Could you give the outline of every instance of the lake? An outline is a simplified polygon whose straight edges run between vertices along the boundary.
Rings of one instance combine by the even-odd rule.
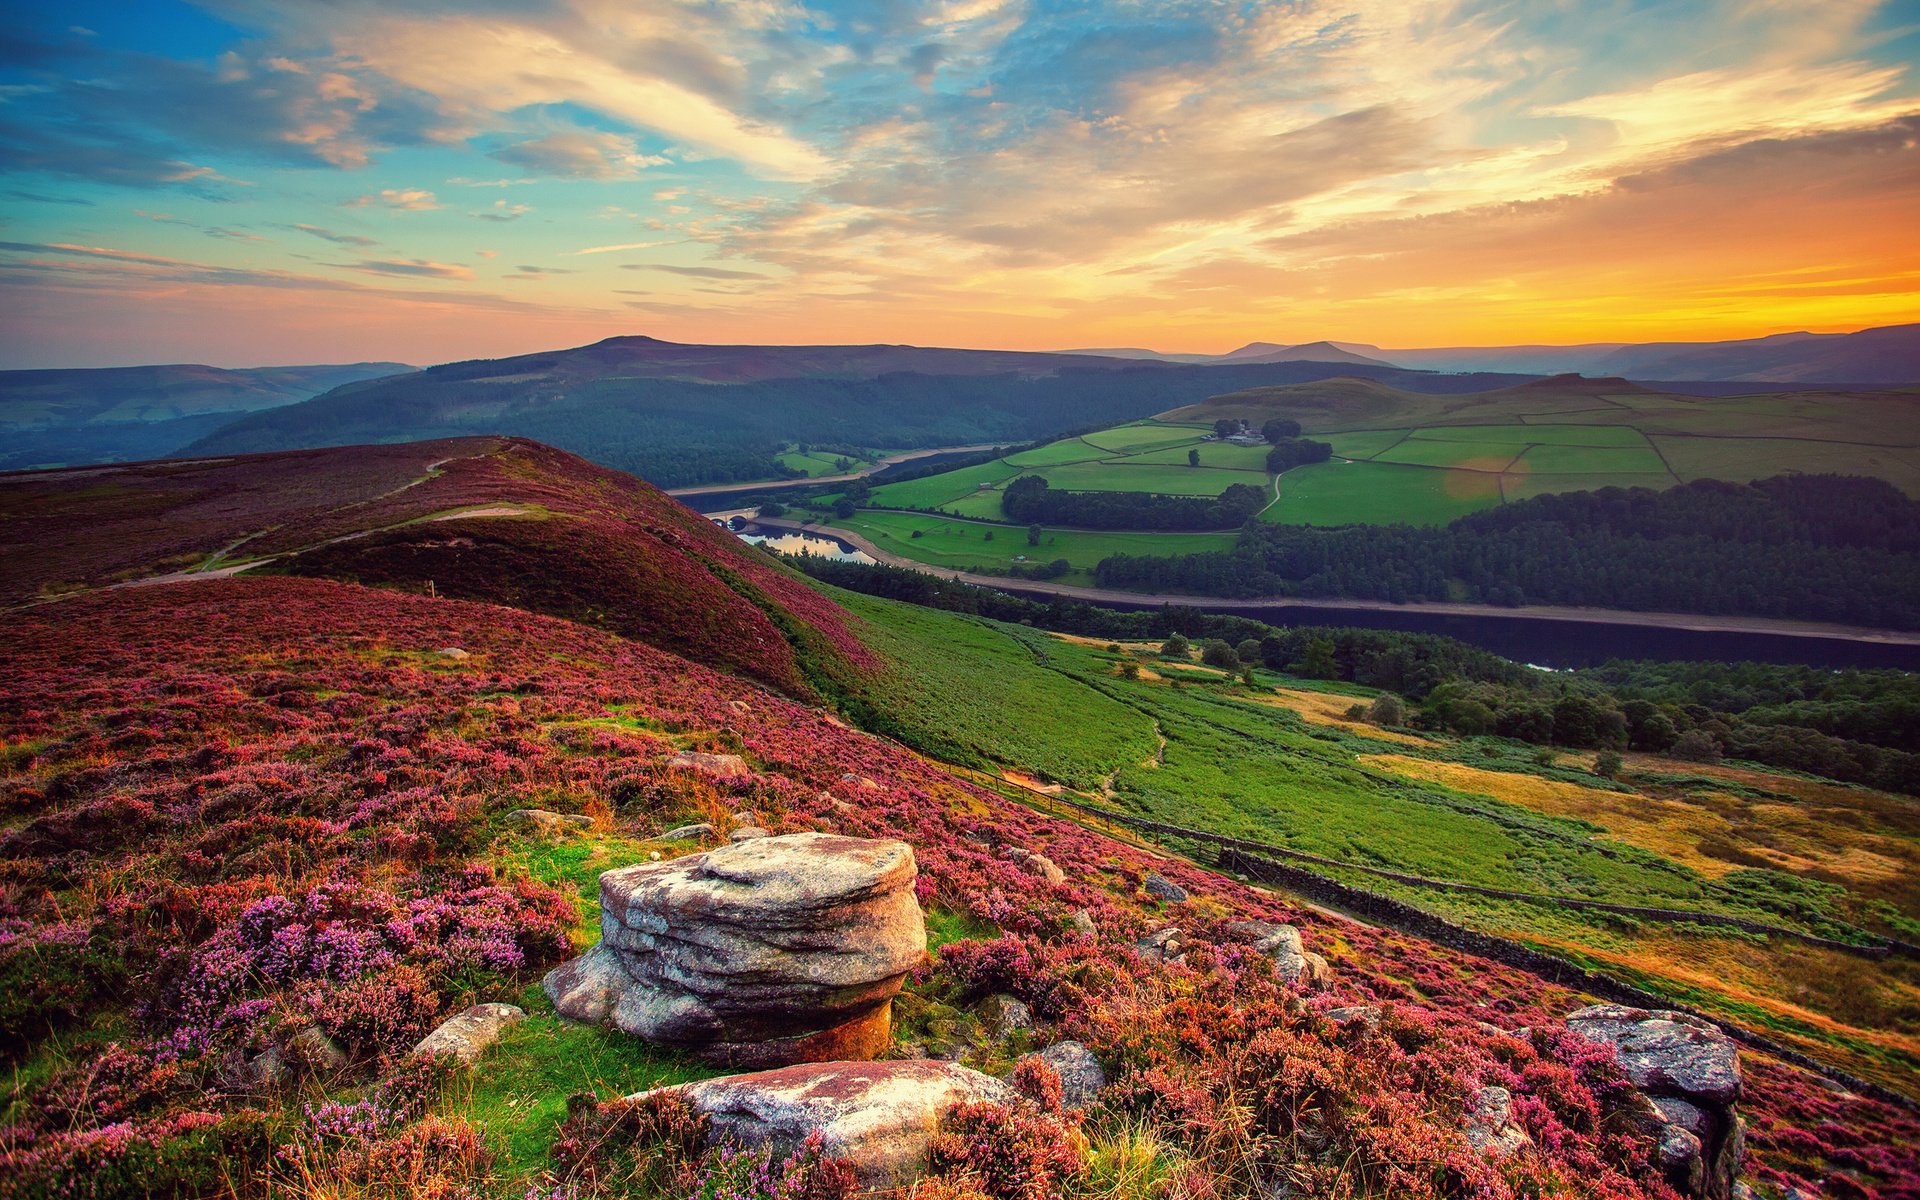
[[[872,564],[876,560],[850,544],[837,538],[814,532],[802,532],[760,527],[752,519],[753,509],[739,509],[704,514],[745,541],[783,554],[812,555],[839,561]]]

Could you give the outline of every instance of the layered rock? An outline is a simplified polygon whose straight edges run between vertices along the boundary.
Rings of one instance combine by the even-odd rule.
[[[1332,974],[1324,957],[1306,950],[1300,933],[1295,926],[1261,921],[1243,921],[1229,927],[1229,932],[1247,940],[1255,950],[1273,959],[1275,977],[1288,986],[1304,989],[1324,986]]]
[[[1737,1110],[1742,1084],[1737,1045],[1723,1032],[1698,1018],[1678,1012],[1602,1004],[1581,1009],[1566,1017],[1569,1030],[1590,1040],[1612,1045],[1628,1078],[1648,1100],[1643,1119],[1655,1148],[1655,1155],[1669,1181],[1681,1194],[1708,1200],[1731,1200],[1744,1158],[1744,1124]]]
[[[925,960],[927,935],[913,888],[917,865],[907,844],[806,833],[737,842],[699,855],[612,870],[601,876],[602,940],[591,952],[548,973],[544,987],[562,1015],[615,1028],[728,1065],[755,1067],[787,1063],[870,1058],[885,1050],[891,1035],[890,1004],[906,973]]]
[[[480,1003],[469,1007],[445,1021],[416,1044],[412,1052],[415,1057],[430,1058],[448,1055],[470,1065],[478,1060],[506,1031],[526,1018],[526,1012],[517,1006],[501,1003]]]
[[[956,1064],[926,1060],[902,1060],[885,1062],[822,1062],[708,1080],[672,1088],[708,1119],[710,1141],[773,1147],[777,1157],[795,1152],[814,1134],[820,1134],[825,1154],[851,1161],[865,1189],[885,1189],[910,1183],[924,1171],[933,1137],[946,1114],[960,1104],[980,1102],[1012,1103],[1018,1096],[1003,1082]]]

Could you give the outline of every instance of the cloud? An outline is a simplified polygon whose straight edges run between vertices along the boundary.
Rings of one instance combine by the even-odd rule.
[[[630,178],[643,169],[668,164],[664,156],[640,153],[634,138],[616,133],[573,130],[553,133],[540,138],[502,147],[491,152],[491,157],[510,165],[545,175],[579,179],[607,179]]]
[[[575,274],[573,270],[530,265],[522,265],[517,267],[515,272],[508,274],[505,278],[520,280],[539,280],[556,275]]]
[[[377,194],[366,194],[346,202],[346,207],[382,207],[403,211],[425,211],[441,208],[433,192],[420,189],[383,189]]]
[[[525,204],[509,204],[503,200],[499,200],[488,210],[469,214],[479,219],[500,223],[510,222],[518,219],[533,210],[532,206]]]
[[[563,252],[571,256],[580,256],[649,249],[671,244],[668,240],[649,241],[594,246],[572,251]]]
[[[292,228],[333,244],[361,247],[369,247],[377,244],[376,239],[357,235],[341,233],[319,226],[308,224],[293,224]]]
[[[664,264],[624,264],[622,269],[658,271],[691,278],[711,280],[764,280],[768,276],[759,272],[697,266],[684,266]]]
[[[336,264],[347,269],[376,274],[400,276],[451,279],[469,279],[474,276],[471,268],[459,265],[445,264],[427,260],[412,259],[408,260],[366,260],[349,264]]]

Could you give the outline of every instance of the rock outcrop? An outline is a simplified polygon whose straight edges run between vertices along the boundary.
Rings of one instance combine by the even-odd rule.
[[[1513,1118],[1511,1093],[1505,1087],[1485,1086],[1478,1089],[1471,1098],[1469,1115],[1464,1131],[1468,1141],[1474,1148],[1497,1158],[1508,1158],[1530,1147],[1533,1140]]]
[[[1080,1041],[1064,1040],[1053,1044],[1032,1055],[1052,1067],[1061,1081],[1063,1105],[1070,1109],[1083,1109],[1092,1103],[1108,1083],[1107,1073],[1090,1050]]]
[[[1683,1194],[1703,1200],[1731,1200],[1744,1158],[1744,1124],[1737,1110],[1742,1084],[1737,1046],[1726,1034],[1702,1020],[1683,1013],[1604,1004],[1582,1008],[1566,1017],[1569,1030],[1592,1041],[1611,1044],[1628,1078],[1648,1099],[1643,1121],[1668,1182]]]
[[[882,1062],[821,1062],[684,1084],[673,1089],[709,1119],[709,1137],[715,1144],[728,1141],[751,1147],[771,1145],[778,1156],[790,1154],[818,1132],[826,1154],[851,1161],[864,1188],[880,1189],[908,1185],[924,1171],[932,1141],[944,1116],[957,1105],[978,1102],[1014,1103],[1018,1094],[1001,1081],[955,1064],[923,1059]]]
[[[591,952],[548,973],[544,986],[561,1015],[609,1025],[655,1042],[687,1049],[715,1063],[747,1067],[874,1057],[887,1047],[891,1032],[890,1003],[907,973],[926,959],[926,929],[913,887],[917,869],[911,848],[904,843],[805,833],[736,842],[702,854],[611,870],[601,876],[602,940]]]
[[[1142,885],[1144,892],[1151,897],[1173,903],[1184,902],[1188,897],[1186,890],[1157,872],[1151,872],[1146,875]]]
[[[741,756],[734,754],[718,754],[690,751],[681,751],[670,757],[666,764],[669,768],[695,771],[722,778],[729,778],[751,774],[751,769]]]
[[[1275,976],[1287,986],[1304,989],[1322,987],[1332,975],[1324,957],[1307,951],[1298,929],[1294,926],[1260,921],[1242,921],[1229,927],[1229,931],[1251,943],[1253,949],[1273,959]]]

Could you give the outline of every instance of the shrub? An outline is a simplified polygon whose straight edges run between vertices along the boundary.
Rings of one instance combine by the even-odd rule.
[[[1202,662],[1206,665],[1231,671],[1239,669],[1239,660],[1233,648],[1223,640],[1209,639],[1202,646]]]
[[[977,1181],[982,1192],[996,1200],[1049,1200],[1063,1193],[1061,1183],[1076,1173],[1084,1156],[1084,1142],[1066,1121],[1031,1104],[1007,1105],[976,1102],[953,1109],[931,1147],[928,1164],[932,1170]]]
[[[1190,653],[1190,643],[1186,637],[1178,633],[1174,633],[1168,637],[1162,646],[1160,652],[1163,657],[1174,658],[1186,658]]]
[[[1596,755],[1593,769],[1593,773],[1609,779],[1617,778],[1622,769],[1623,761],[1619,753],[1612,750],[1602,750]]]
[[[1367,720],[1375,725],[1384,726],[1401,726],[1406,723],[1407,713],[1404,701],[1398,696],[1389,692],[1381,695],[1371,702],[1367,710]]]
[[[1722,757],[1724,747],[1707,732],[1695,729],[1680,734],[1672,744],[1671,751],[1674,757],[1691,761],[1711,763],[1716,762]]]

